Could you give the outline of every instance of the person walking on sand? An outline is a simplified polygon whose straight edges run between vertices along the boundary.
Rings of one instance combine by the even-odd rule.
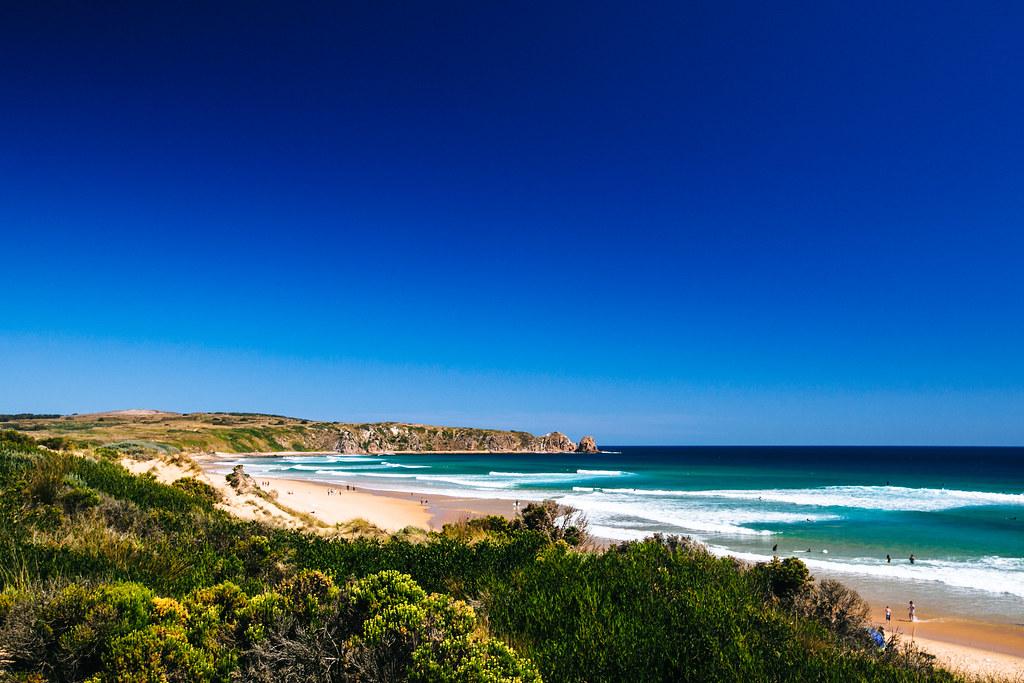
[[[908,614],[910,622],[916,622],[916,608],[912,599],[909,603]]]
[[[891,610],[890,608],[887,604],[885,607],[885,619],[886,625],[890,625],[891,623]]]

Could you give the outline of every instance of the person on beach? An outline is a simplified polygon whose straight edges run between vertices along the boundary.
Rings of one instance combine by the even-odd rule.
[[[887,604],[885,607],[885,621],[888,626],[891,622],[891,610],[890,608]]]
[[[887,564],[891,564],[891,556],[888,554],[886,554],[886,558]]]
[[[909,557],[909,561],[912,566],[915,562],[915,557],[913,553],[911,553]]]
[[[916,608],[912,599],[909,603],[908,613],[910,622],[916,622]]]

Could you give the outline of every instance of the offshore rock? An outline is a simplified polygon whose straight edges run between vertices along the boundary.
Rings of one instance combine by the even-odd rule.
[[[582,437],[576,449],[576,452],[581,453],[598,453],[599,451],[593,436],[589,435]]]

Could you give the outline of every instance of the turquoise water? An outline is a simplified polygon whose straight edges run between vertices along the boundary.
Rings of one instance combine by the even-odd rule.
[[[1024,611],[1024,449],[954,448],[846,448],[622,447],[597,455],[554,454],[486,455],[481,454],[251,457],[226,460],[224,466],[242,461],[255,477],[303,478],[375,489],[525,501],[552,498],[585,511],[595,535],[612,539],[631,540],[656,532],[691,535],[707,543],[714,551],[754,560],[791,555],[803,558],[816,574],[829,575],[894,596],[916,595],[918,591],[973,612],[1020,621]]]

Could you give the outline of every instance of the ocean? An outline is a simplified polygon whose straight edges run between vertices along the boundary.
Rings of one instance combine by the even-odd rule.
[[[836,577],[887,602],[941,605],[943,610],[1016,624],[1024,618],[1024,448],[768,447],[621,447],[593,455],[572,454],[316,455],[230,458],[223,467],[241,462],[253,476],[309,479],[381,490],[526,501],[550,498],[585,511],[593,535],[627,541],[656,533],[689,535],[706,543],[714,552],[753,561],[769,560],[772,555],[801,557],[816,575]]]

